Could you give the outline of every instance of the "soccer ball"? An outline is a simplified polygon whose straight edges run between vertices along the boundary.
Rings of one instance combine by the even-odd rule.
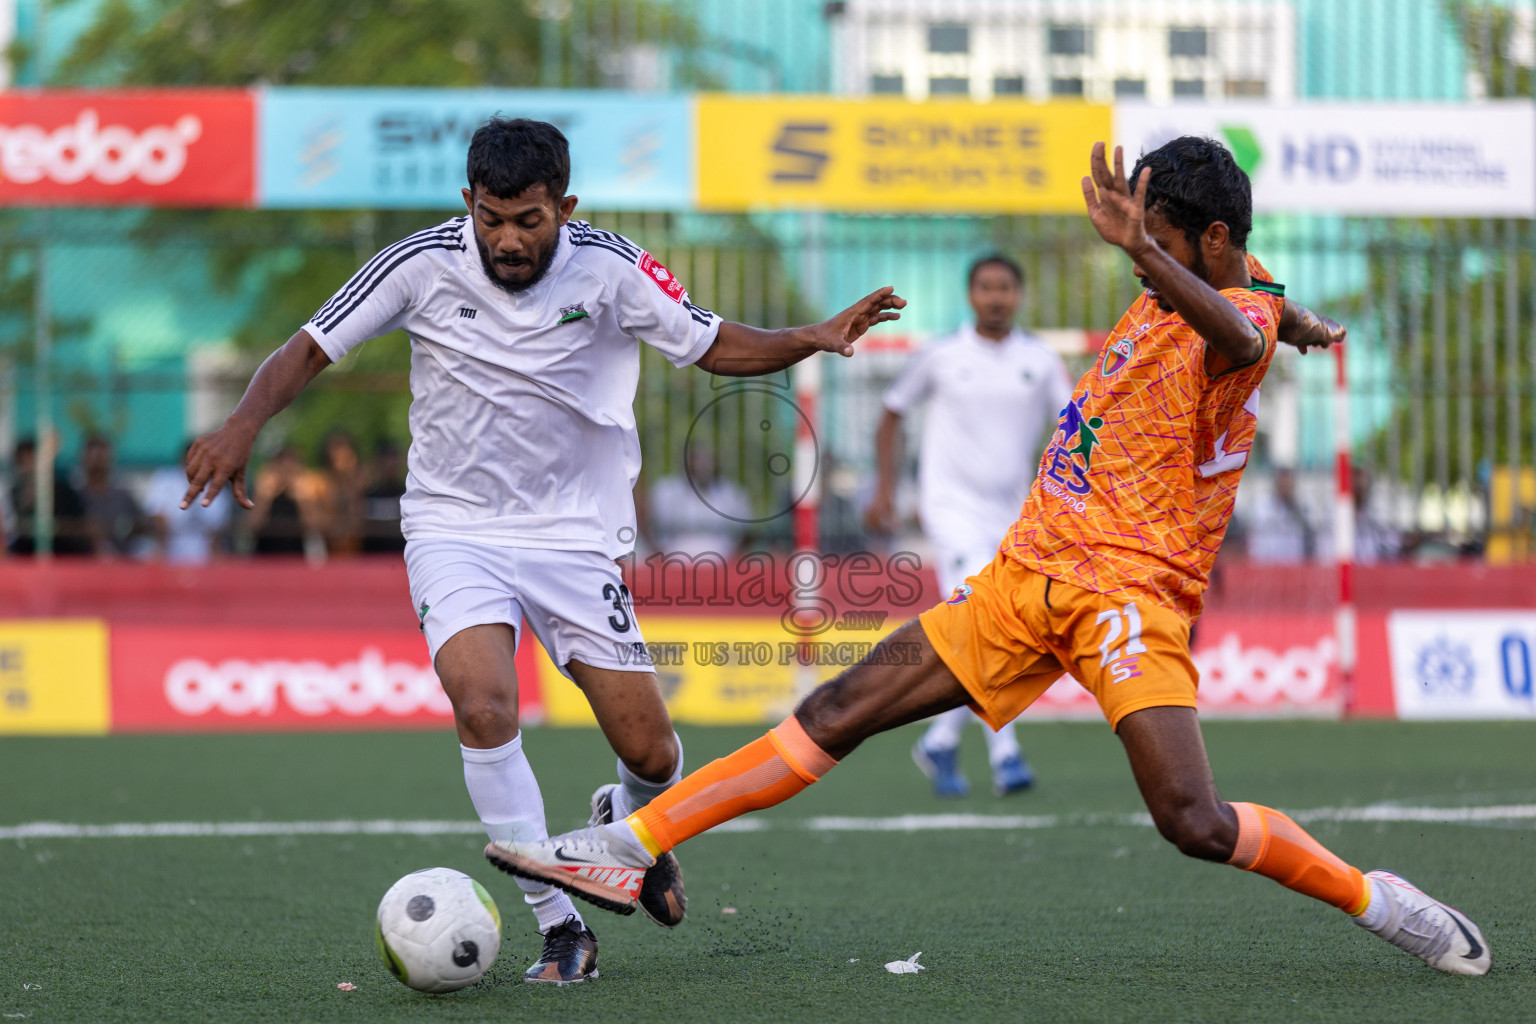
[[[475,983],[490,967],[499,951],[501,928],[500,913],[487,891],[467,874],[438,866],[414,872],[398,880],[385,894],[377,910],[375,938],[379,953],[393,975],[408,986],[421,991],[437,993],[454,991]]]

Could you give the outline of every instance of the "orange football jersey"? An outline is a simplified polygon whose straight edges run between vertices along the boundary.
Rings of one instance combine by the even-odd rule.
[[[1254,364],[1213,377],[1205,369],[1205,341],[1176,313],[1163,311],[1144,292],[1119,321],[1062,413],[1019,519],[1001,545],[1002,553],[1041,573],[1108,596],[1149,601],[1173,608],[1190,621],[1199,614],[1211,567],[1230,520],[1237,487],[1255,436],[1259,385],[1273,358],[1283,303],[1283,290],[1251,255],[1247,258],[1254,285],[1221,292],[1258,327],[1267,342],[1263,356]]]

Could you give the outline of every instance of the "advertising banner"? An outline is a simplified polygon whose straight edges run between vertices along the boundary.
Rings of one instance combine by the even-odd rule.
[[[1110,138],[1111,107],[1078,103],[999,102],[987,104],[817,97],[752,97],[703,94],[697,98],[698,146],[698,206],[706,211],[793,208],[887,212],[1080,212],[1083,203],[1079,181],[1086,171],[1092,143]]]
[[[1491,101],[1473,104],[1319,103],[1288,106],[1254,104],[1115,105],[1115,139],[1127,152],[1127,171],[1136,156],[1182,134],[1208,136],[1223,142],[1252,179],[1255,211],[1394,216],[1491,216],[1529,218],[1536,215],[1536,105],[1528,101]]]
[[[408,631],[203,628],[115,625],[112,629],[112,726],[114,732],[181,731],[191,732],[452,727],[452,709],[428,660],[427,646],[419,635]],[[518,668],[523,717],[538,718],[538,689],[532,642],[519,649]]]
[[[101,620],[0,620],[0,734],[44,734],[61,735],[104,734],[108,728],[107,626]]]
[[[244,207],[254,201],[254,95],[244,90],[166,90],[0,92],[0,206],[45,206],[142,205],[176,207]]]
[[[688,96],[643,96],[623,93],[504,90],[271,88],[260,92],[260,204],[270,207],[461,209],[468,144],[475,129],[492,115],[523,117],[555,123],[569,139],[572,173],[571,190],[587,209],[681,210],[691,208],[693,154],[691,100]]]
[[[1402,719],[1536,718],[1536,611],[1529,610],[1489,611],[1398,611],[1387,615],[1387,628],[1397,714]]]
[[[880,639],[911,617],[909,613],[870,620],[868,629],[841,630],[803,639],[787,631],[778,618],[693,617],[644,614],[642,624],[659,683],[674,720],[691,724],[773,724],[791,712],[804,692],[864,657]],[[1201,674],[1199,698],[1202,715],[1227,717],[1336,717],[1343,711],[1332,619],[1326,614],[1233,615],[1213,612],[1202,618],[1194,660]],[[548,725],[595,725],[583,695],[540,654],[539,667]],[[1021,719],[1102,718],[1094,698],[1072,679],[1065,676],[1021,715]],[[904,656],[898,644],[882,649],[890,659]]]

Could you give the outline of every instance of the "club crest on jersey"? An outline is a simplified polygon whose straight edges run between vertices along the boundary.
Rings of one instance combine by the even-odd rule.
[[[589,318],[589,313],[585,310],[583,302],[577,302],[575,305],[560,307],[560,317],[556,325],[562,325],[584,319]]]
[[[973,587],[969,584],[963,583],[956,587],[951,596],[946,603],[952,605],[956,605],[966,602],[973,591]]]
[[[1103,350],[1101,369],[1102,376],[1109,377],[1113,376],[1122,370],[1131,360],[1134,354],[1134,341],[1128,337],[1122,337],[1108,341]]]

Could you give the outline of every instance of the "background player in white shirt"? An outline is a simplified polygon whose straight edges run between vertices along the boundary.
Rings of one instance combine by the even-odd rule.
[[[411,339],[412,437],[402,515],[411,597],[445,691],[453,704],[469,794],[491,840],[546,836],[540,790],[521,747],[514,653],[525,620],[558,667],[582,689],[618,758],[618,779],[592,796],[594,822],[624,817],[681,778],[682,757],[615,559],[631,551],[636,533],[632,491],[641,463],[633,406],[639,368],[638,341],[653,345],[679,367],[696,364],[711,373],[748,377],[778,371],[822,350],[852,355],[852,342],[906,304],[886,287],[819,325],[770,331],[727,322],[692,303],[680,282],[634,242],[571,219],[578,197],[566,194],[570,171],[567,140],[552,124],[498,117],[480,128],[470,143],[464,199],[470,213],[408,237],[378,254],[261,366],[227,423],[192,445],[182,508],[212,502],[226,482],[246,508],[245,467],[260,428],[325,368],[361,342],[403,328]],[[544,935],[543,951],[526,980],[565,983],[596,977],[596,939],[562,891],[519,879]],[[683,880],[674,860],[646,874],[644,910],[669,928],[684,916]]]
[[[872,529],[891,531],[903,418],[920,404],[927,404],[919,454],[919,513],[923,530],[934,551],[936,573],[942,591],[949,594],[992,560],[1003,537],[1015,520],[1032,483],[1048,424],[1053,424],[1071,396],[1072,382],[1060,357],[1043,342],[1013,326],[1023,290],[1022,271],[1013,260],[995,254],[974,262],[968,274],[968,295],[976,323],[928,345],[915,355],[884,396],[884,412],[876,435],[878,485],[867,516]],[[913,751],[914,759],[931,780],[938,796],[962,796],[970,787],[958,764],[958,749],[964,726],[977,717],[964,706],[936,717]],[[995,733],[985,728],[995,791],[1000,796],[1031,786],[1033,778],[1010,723]]]

